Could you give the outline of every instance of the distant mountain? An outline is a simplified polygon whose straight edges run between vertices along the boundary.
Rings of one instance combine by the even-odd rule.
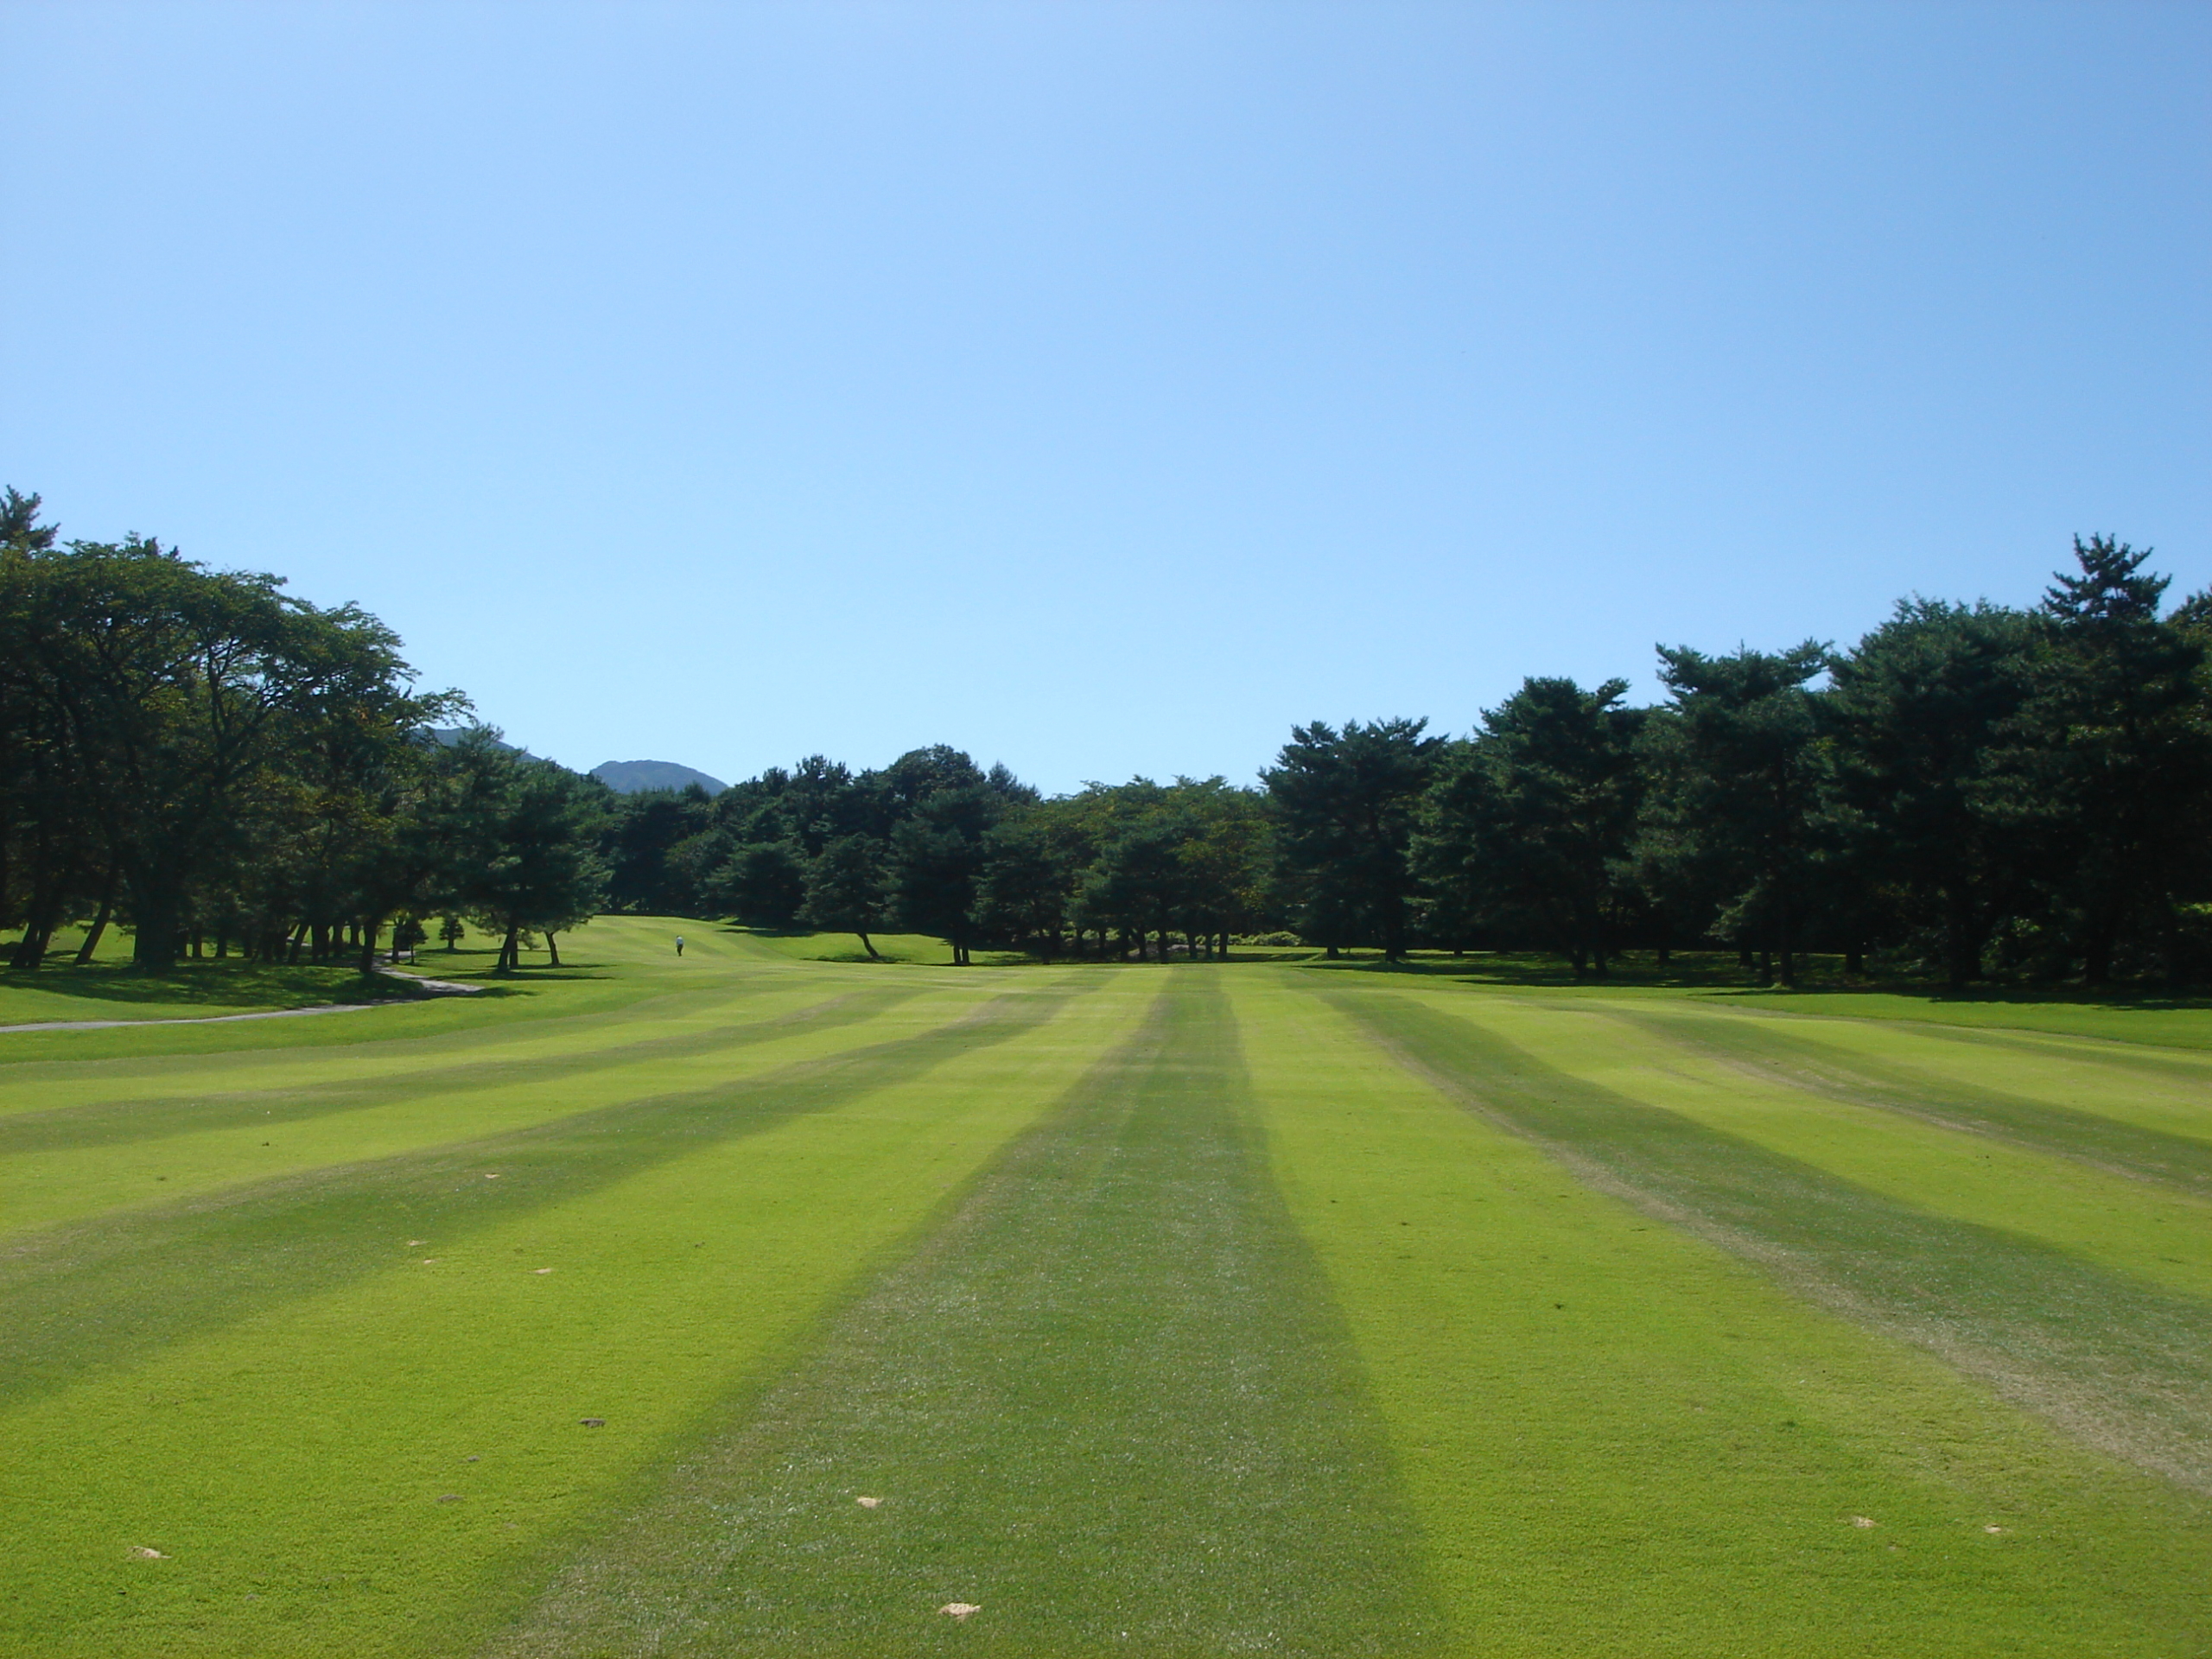
[[[442,747],[450,747],[456,746],[472,728],[425,728],[429,736]],[[518,747],[495,737],[493,741],[495,747],[512,753],[528,753]]]
[[[593,769],[592,774],[617,792],[628,793],[655,790],[679,790],[696,783],[711,795],[719,795],[727,786],[723,782],[706,773],[677,763],[648,760],[607,762]]]

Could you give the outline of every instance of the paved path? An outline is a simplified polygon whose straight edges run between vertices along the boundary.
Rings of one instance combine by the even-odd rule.
[[[219,1015],[142,1020],[109,1020],[41,1022],[0,1026],[0,1033],[61,1030],[82,1030],[246,1020],[353,1011],[389,1005],[378,1003],[315,1005],[303,1007]]]

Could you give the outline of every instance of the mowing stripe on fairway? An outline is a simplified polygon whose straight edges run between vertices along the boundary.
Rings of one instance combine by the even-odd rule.
[[[728,1049],[693,1050],[623,1068],[579,1067],[574,1074],[541,1074],[499,1089],[464,1088],[451,1096],[433,1086],[379,1090],[379,1103],[311,1116],[277,1128],[270,1105],[264,1128],[247,1120],[224,1127],[129,1142],[24,1154],[0,1161],[0,1194],[12,1230],[54,1225],[97,1214],[113,1216],[219,1197],[227,1191],[299,1178],[340,1162],[365,1162],[531,1128],[651,1096],[689,1093],[938,1026],[977,1007],[974,991],[946,989],[871,1013],[860,1023],[785,1027]]]
[[[540,1022],[569,1025],[674,1004],[699,987],[775,978],[777,964],[764,961],[713,925],[695,925],[693,954],[679,961],[668,951],[668,918],[599,917],[562,969],[534,966],[511,978],[485,977],[493,952],[481,950],[422,963],[432,978],[458,972],[477,976],[482,995],[385,1003],[363,1025],[312,1020],[0,1034],[0,1075],[16,1077],[15,1068],[99,1062],[155,1070],[241,1052],[409,1044],[527,1041]],[[79,995],[41,1001],[63,1001],[95,1017],[114,1004],[87,986]],[[202,971],[195,966],[181,970],[188,980]],[[225,1011],[201,1005],[181,1012]],[[66,985],[71,977],[65,969],[54,982]]]
[[[1891,1060],[1908,1056],[1915,1067],[2088,1111],[2107,1111],[2142,1126],[2202,1139],[2212,1135],[2212,1110],[2208,1110],[2207,1090],[2212,1088],[2212,1055],[2201,1047],[2158,1047],[2145,1040],[2132,1042],[1829,1015],[1807,1016],[1792,1009],[1735,1010],[1745,1018],[1771,1021],[1806,1039]],[[1726,1005],[1707,1002],[1702,1011],[1717,1011]]]
[[[1580,1184],[1532,1141],[1443,1096],[1366,1038],[1364,1027],[1272,975],[1237,974],[1231,982],[1277,1176],[1356,1338],[1453,1621],[1447,1652],[1489,1655],[1713,1657],[2196,1655],[2212,1623],[2212,1534],[2202,1499],[2084,1450],[1940,1363],[1806,1303],[1737,1258]]]
[[[2101,1111],[2004,1091],[1891,1056],[1878,1057],[1840,1044],[1827,1032],[1804,1029],[1838,1022],[1793,1022],[1644,1007],[1618,1013],[1641,1026],[1772,1080],[1850,1103],[1901,1112],[1943,1126],[1987,1135],[2032,1149],[2090,1162],[2143,1179],[2169,1182],[2200,1195],[2212,1195],[2212,1113],[2201,1096],[2189,1103],[2193,1110],[2171,1112],[2175,1129],[2155,1128],[2114,1116],[2109,1087],[2098,1096]],[[1885,1030],[1891,1050],[1905,1047]]]
[[[771,1378],[829,1297],[887,1257],[1009,1136],[1027,1125],[1135,1021],[1141,1004],[1106,985],[1086,995],[1035,975],[1046,1022],[1022,1011],[944,1052],[933,1069],[880,1067],[874,1089],[831,1109],[787,1114],[754,1135],[689,1137],[679,1154],[475,1230],[442,1234],[399,1264],[180,1340],[139,1364],[98,1377],[0,1419],[0,1516],[8,1516],[10,1595],[0,1598],[0,1651],[64,1659],[83,1655],[453,1656],[520,1584],[543,1582],[544,1557],[564,1558],[635,1475],[753,1377]],[[134,1559],[134,1545],[160,1550],[167,1560]]]
[[[1030,1655],[1395,1654],[1427,1649],[1440,1628],[1418,1545],[1343,1325],[1270,1180],[1233,1023],[1211,969],[1168,969],[1153,1020],[985,1172],[950,1224],[836,1319],[808,1363],[677,1465],[664,1491],[582,1554],[538,1607],[491,1650],[502,1655],[982,1652]],[[957,1601],[982,1607],[959,1629],[938,1610]]]
[[[48,1060],[0,1065],[6,1110],[0,1113],[0,1131],[19,1116],[134,1107],[154,1110],[183,1101],[244,1089],[278,1091],[378,1083],[396,1089],[461,1082],[480,1071],[494,1075],[501,1066],[576,1058],[653,1038],[725,1028],[734,1012],[764,1017],[794,1006],[836,1000],[839,995],[891,989],[881,976],[870,986],[807,981],[789,974],[723,974],[693,988],[640,1000],[635,1006],[613,1012],[596,1011],[423,1036],[408,1036],[376,1027],[355,1028],[356,1042],[302,1048],[283,1046],[159,1059],[86,1058],[67,1062]]]
[[[435,1040],[483,1032],[505,1039],[537,1020],[570,1019],[597,1014],[616,1016],[632,1006],[657,1000],[675,988],[621,976],[596,983],[574,983],[587,976],[539,969],[514,984],[494,984],[484,995],[385,1002],[374,1012],[351,1018],[167,1026],[149,1024],[93,1030],[28,1032],[0,1034],[0,1064],[31,1066],[99,1059],[159,1065],[174,1058],[207,1058],[276,1047],[298,1050],[353,1046],[365,1041]],[[365,1034],[359,1021],[372,1022],[381,1035]]]
[[[1324,993],[1421,1075],[1497,1120],[1533,1137],[1590,1179],[1762,1263],[1824,1303],[1935,1351],[2095,1446],[2202,1491],[2212,1491],[2212,1306],[2098,1268],[2031,1237],[1909,1206],[1811,1164],[1551,1065],[1490,1025],[1487,1000],[1472,998],[1449,1012],[1402,994],[1332,990]]]
[[[994,998],[964,1017],[913,1035],[864,1045],[702,1088],[630,1099],[509,1133],[316,1171],[160,1210],[112,1216],[14,1238],[0,1258],[0,1306],[7,1310],[10,1339],[0,1354],[0,1406],[51,1390],[87,1373],[127,1363],[163,1344],[263,1310],[274,1300],[313,1294],[418,1255],[402,1248],[410,1233],[449,1249],[458,1238],[605,1186],[711,1141],[754,1135],[794,1116],[826,1112],[1039,1027],[1092,982],[1072,980]]]
[[[2207,1003],[2189,1007],[2067,1000],[2063,995],[2048,1001],[2015,999],[1994,991],[1977,995],[1931,997],[1872,991],[1821,992],[1768,990],[1703,993],[1715,1001],[1807,1017],[1833,1016],[1908,1026],[1918,1031],[1989,1039],[2122,1049],[2139,1045],[2171,1050],[2212,1050],[2212,1021],[2206,1020]]]
[[[1958,1220],[2019,1234],[2109,1271],[2141,1278],[2164,1291],[2212,1301],[2212,1200],[2170,1183],[2153,1182],[1956,1127],[1834,1097],[1758,1073],[1595,1006],[1565,1014],[1527,1005],[1510,1010],[1484,1010],[1484,1023],[1545,1065],[1809,1165],[1892,1200]]]
[[[426,1062],[410,1074],[365,1077],[352,1067],[315,1084],[274,1089],[242,1067],[233,1087],[162,1098],[105,1101],[0,1116],[0,1160],[27,1153],[124,1145],[220,1128],[280,1126],[387,1101],[399,1094],[448,1099],[466,1092],[568,1082],[588,1073],[664,1060],[709,1057],[791,1035],[851,1027],[921,993],[924,985],[878,985],[812,999],[784,1014],[760,1014],[739,1024],[729,1021],[727,1009],[713,1024],[563,1052],[535,1048],[526,1054],[473,1058],[460,1063]]]

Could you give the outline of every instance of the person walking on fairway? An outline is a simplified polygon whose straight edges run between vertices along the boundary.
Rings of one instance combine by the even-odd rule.
[[[675,946],[676,953],[680,958],[683,955],[684,949],[684,940],[683,936],[677,935],[675,938]]]

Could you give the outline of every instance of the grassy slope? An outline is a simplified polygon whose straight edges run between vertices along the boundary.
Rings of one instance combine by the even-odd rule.
[[[823,961],[833,944],[622,918],[568,941],[574,966],[500,1000],[242,1025],[0,1037],[1,1527],[14,1588],[0,1603],[0,1653],[453,1653],[500,1629],[508,1652],[871,1650],[2032,1653],[2194,1653],[2212,1636],[2203,1500],[2054,1432],[2053,1419],[2190,1478],[2205,1456],[2206,1205],[2192,1159],[2211,1136],[2205,1014],[2170,1047],[2109,1039],[2138,1010],[2087,1009],[2035,1032],[1932,1024],[1846,996],[1874,1020],[1795,1014],[1810,1001],[1656,989],[1472,988],[1445,976],[1270,967],[932,972]],[[964,1627],[931,1611],[956,1597],[987,1605]]]

